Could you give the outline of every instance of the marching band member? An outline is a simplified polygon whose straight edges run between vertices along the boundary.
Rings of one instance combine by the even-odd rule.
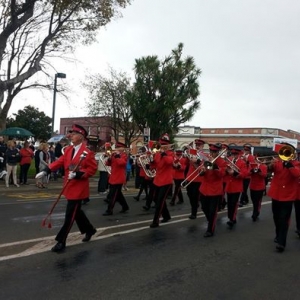
[[[250,174],[250,182],[249,187],[250,191],[250,195],[253,206],[252,220],[255,222],[260,214],[262,200],[266,187],[266,182],[265,178],[267,177],[267,165],[263,163],[250,163],[250,168],[248,171]]]
[[[200,187],[202,179],[200,176],[197,176],[190,179],[195,179],[191,182],[188,182],[187,189],[186,187],[188,197],[190,201],[191,209],[191,215],[188,217],[191,219],[196,219],[198,207],[199,207],[200,195]],[[188,170],[185,178],[189,178],[194,171],[199,167],[201,163],[200,159],[193,155],[189,155],[188,166]],[[200,139],[195,139],[194,143],[196,148],[196,154],[200,154],[206,156],[206,155],[203,151],[204,146],[206,142]]]
[[[175,150],[175,155],[173,165],[173,178],[175,186],[174,192],[170,204],[170,205],[174,206],[176,198],[178,197],[178,201],[177,204],[181,204],[185,201],[183,201],[183,196],[181,188],[181,184],[185,177],[184,173],[186,169],[187,162],[187,158],[183,156],[183,150],[179,149]]]
[[[227,204],[226,197],[226,195],[225,191],[227,180],[229,179],[229,175],[227,174],[226,173],[223,179],[223,196],[221,202],[218,207],[218,211],[224,210]],[[229,146],[226,144],[222,144],[222,149],[226,149],[225,157],[229,157],[229,155],[231,155],[229,150]]]
[[[250,175],[248,175],[243,181],[243,191],[241,195],[240,202],[240,207],[244,206],[242,205],[246,205],[249,203],[248,190],[249,185],[250,181]],[[255,158],[251,153],[251,145],[249,144],[244,144],[243,149],[244,149],[243,153],[244,152],[242,156],[246,163],[248,168],[249,168],[250,163],[251,163],[255,162]]]
[[[35,178],[41,178],[46,173],[57,170],[62,167],[64,167],[65,176],[64,180],[65,186],[63,194],[67,198],[67,203],[64,223],[57,235],[55,239],[58,243],[50,250],[54,252],[60,252],[64,250],[66,246],[66,240],[74,222],[76,222],[81,233],[86,235],[82,240],[82,241],[87,243],[96,232],[96,230],[92,225],[81,208],[82,202],[85,199],[89,197],[89,178],[95,174],[97,170],[97,164],[93,154],[87,147],[85,141],[88,134],[86,130],[81,125],[74,124],[71,131],[70,138],[73,145],[66,148],[63,155],[61,156],[47,167],[47,169],[37,174]],[[74,171],[75,166],[79,163],[81,156],[85,151],[87,155],[82,161],[79,170]]]
[[[125,152],[126,144],[118,142],[116,144],[115,152],[111,154],[110,158],[107,161],[107,165],[111,167],[111,173],[109,177],[109,201],[107,209],[103,214],[103,216],[108,216],[113,214],[113,209],[117,200],[123,208],[119,213],[124,213],[129,210],[129,207],[124,196],[122,192],[122,187],[126,180],[126,173],[127,155]]]
[[[172,173],[173,169],[173,151],[170,150],[170,140],[168,134],[164,134],[160,139],[159,142],[161,146],[160,151],[155,153],[151,165],[156,168],[156,175],[153,182],[154,188],[154,199],[156,206],[153,221],[150,225],[150,228],[154,228],[159,226],[159,219],[162,214],[163,219],[162,223],[168,222],[171,218],[170,214],[168,210],[166,200],[173,181],[173,177]]]
[[[139,158],[138,157],[136,163],[137,163],[139,167],[140,185],[139,191],[137,195],[137,196],[132,197],[137,201],[139,201],[141,195],[143,191],[145,191],[146,199],[148,198],[148,183],[146,180],[146,173],[144,169],[143,168],[140,163]],[[142,155],[146,153],[146,149],[145,147],[141,147],[139,150],[138,155],[141,154],[143,154]]]
[[[243,190],[243,180],[248,174],[248,170],[245,161],[239,157],[241,150],[237,148],[230,148],[231,158],[226,158],[227,162],[229,162],[226,172],[228,176],[227,179],[225,190],[227,194],[227,209],[228,207],[227,213],[229,221],[226,223],[231,230],[236,223],[236,218],[238,207],[238,203],[240,195]]]
[[[209,162],[204,162],[200,175],[202,178],[202,182],[200,188],[202,208],[208,222],[207,230],[203,237],[212,237],[214,234],[218,208],[218,204],[221,200],[223,195],[223,178],[226,172],[227,164],[219,155],[221,148],[221,144],[209,144],[210,155],[213,163]]]
[[[275,226],[275,231],[276,235],[274,241],[277,244],[275,249],[279,252],[283,252],[285,250],[287,234],[288,232],[291,214],[294,201],[297,199],[298,193],[298,188],[300,172],[299,162],[295,160],[289,160],[285,161],[278,159],[268,166],[269,169],[274,172],[274,174],[269,191],[268,192],[268,196],[272,198],[272,206],[273,218]],[[282,144],[283,147],[289,147],[295,151],[294,147],[286,143]]]

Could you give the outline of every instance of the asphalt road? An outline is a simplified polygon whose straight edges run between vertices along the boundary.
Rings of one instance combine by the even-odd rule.
[[[215,237],[203,238],[207,222],[200,211],[196,220],[188,220],[190,209],[186,196],[184,204],[170,207],[171,221],[154,229],[149,228],[154,211],[144,212],[142,208],[144,201],[137,202],[133,198],[137,191],[132,188],[125,194],[131,209],[125,214],[119,214],[120,208],[117,203],[113,216],[103,217],[102,213],[106,208],[103,198],[96,194],[95,182],[92,182],[90,203],[83,208],[98,231],[89,243],[82,243],[75,224],[68,240],[66,252],[58,254],[48,251],[54,243],[54,237],[61,225],[64,216],[65,200],[61,200],[52,217],[53,229],[42,228],[41,223],[61,188],[61,184],[51,184],[47,190],[37,190],[34,186],[6,189],[0,186],[0,225],[2,229],[0,237],[0,299],[99,299],[103,300],[116,299],[126,300],[143,299],[225,299],[299,299],[300,241],[294,232],[294,219],[292,220],[285,253],[277,253],[273,242],[274,230],[269,197],[265,197],[260,218],[256,223],[251,220],[252,205],[241,208],[238,213],[238,222],[236,228],[229,230],[226,224],[226,210],[219,213]]]

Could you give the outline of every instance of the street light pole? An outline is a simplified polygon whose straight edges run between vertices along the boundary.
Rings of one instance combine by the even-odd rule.
[[[54,129],[55,113],[56,98],[57,86],[57,78],[66,78],[66,74],[64,73],[56,73],[55,75],[54,82],[53,99],[52,117],[52,134],[54,133]]]

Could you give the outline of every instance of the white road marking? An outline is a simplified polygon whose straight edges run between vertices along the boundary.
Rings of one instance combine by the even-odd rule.
[[[0,248],[22,245],[28,243],[38,243],[33,246],[20,253],[0,257],[0,261],[4,261],[17,258],[25,257],[33,255],[50,251],[51,246],[53,246],[53,242],[56,236],[49,236],[51,237],[46,237],[15,242],[3,244],[0,244]],[[100,235],[107,230],[145,224],[145,223],[150,224],[152,220],[148,220],[135,222],[117,225],[109,226],[110,227],[97,228],[97,233],[93,237],[91,241],[95,241],[108,238],[115,236],[123,235],[147,229],[149,229],[149,225],[131,229],[125,230],[104,235]],[[75,245],[82,244],[82,235],[79,233],[70,233],[68,237],[67,244],[68,247]],[[160,226],[166,226],[186,221],[190,221],[190,218],[185,218],[191,214],[184,214],[180,215],[172,216],[172,220],[167,223],[160,224]],[[199,212],[196,218],[203,218],[204,216],[203,212]],[[242,210],[253,207],[250,205],[242,207],[237,210]],[[261,204],[266,205],[271,203],[271,201],[266,201]],[[224,210],[218,214],[222,214],[228,211]]]

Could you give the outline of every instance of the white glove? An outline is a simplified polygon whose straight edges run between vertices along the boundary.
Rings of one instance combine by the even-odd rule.
[[[38,179],[39,179],[47,175],[48,174],[44,171],[39,172],[38,174],[36,174],[35,178]]]
[[[76,174],[75,172],[69,172],[68,177],[69,180],[71,180],[75,178]]]
[[[5,160],[4,159],[3,157],[0,157],[0,161],[1,163]]]

